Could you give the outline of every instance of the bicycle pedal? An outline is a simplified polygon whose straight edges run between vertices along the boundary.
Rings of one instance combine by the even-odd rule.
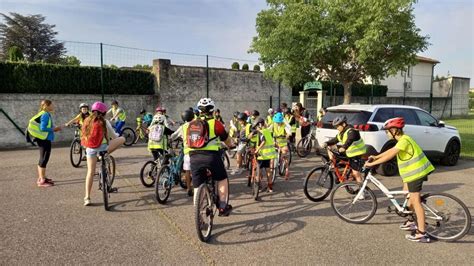
[[[387,208],[387,212],[390,213],[394,211],[391,206],[388,206]]]
[[[110,187],[109,192],[113,193],[117,193],[118,192],[118,188],[114,187],[112,188],[111,189]]]

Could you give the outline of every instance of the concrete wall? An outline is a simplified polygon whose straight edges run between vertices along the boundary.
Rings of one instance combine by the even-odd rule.
[[[263,72],[234,70],[229,69],[209,68],[209,97],[213,99],[220,110],[226,122],[230,120],[234,111],[253,110],[259,110],[263,115],[270,106],[270,97],[272,97],[272,107],[278,106],[278,83],[272,81],[264,78]],[[163,106],[167,108],[169,115],[176,120],[180,119],[181,112],[187,108],[195,106],[199,99],[206,96],[206,85],[207,75],[206,68],[202,67],[195,67],[172,65],[170,60],[158,59],[153,61],[154,72],[157,77],[158,91],[160,95],[160,101]],[[281,102],[291,102],[291,90],[281,85],[280,93],[281,95]]]
[[[42,99],[48,99],[52,100],[55,107],[55,112],[53,119],[55,125],[62,125],[74,117],[78,112],[78,107],[80,103],[85,102],[91,104],[95,101],[102,99],[100,95],[46,94],[0,94],[0,106],[22,129],[26,128],[30,118],[38,112],[39,104]],[[115,98],[119,103],[127,112],[127,125],[134,127],[136,126],[135,118],[138,116],[139,111],[143,108],[150,110],[154,109],[158,102],[158,97],[150,95],[106,95],[105,100],[108,105]],[[0,148],[25,147],[29,145],[25,143],[24,137],[4,115],[0,112]],[[73,130],[69,128],[66,128],[55,135],[55,141],[62,142],[67,142],[71,141],[74,135]]]
[[[403,97],[404,93],[404,82],[411,82],[411,88],[407,88],[405,91],[405,97],[429,97],[431,79],[432,77],[432,64],[424,62],[419,62],[415,65],[410,67],[409,71],[403,72],[398,72],[397,74],[390,76],[380,82],[382,85],[386,85],[388,88],[387,97]]]

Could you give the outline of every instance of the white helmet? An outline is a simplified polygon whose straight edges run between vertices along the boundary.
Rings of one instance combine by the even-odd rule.
[[[153,122],[152,123],[164,124],[165,120],[165,116],[160,114],[157,114],[159,115],[155,115],[153,118]]]
[[[268,110],[268,114],[272,115],[274,111],[272,108],[269,108]]]
[[[200,112],[213,112],[215,107],[215,105],[214,101],[210,98],[201,98],[198,103],[197,106]]]
[[[90,108],[88,107],[90,106],[86,103],[82,103],[79,105],[79,109],[83,108],[84,107]]]

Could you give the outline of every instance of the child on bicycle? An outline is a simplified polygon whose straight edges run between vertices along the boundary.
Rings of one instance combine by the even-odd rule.
[[[427,176],[435,169],[416,142],[410,137],[403,132],[405,122],[403,117],[397,117],[386,121],[383,127],[389,139],[394,139],[398,142],[394,147],[376,156],[371,156],[368,158],[374,161],[366,162],[364,167],[371,167],[389,161],[396,156],[400,175],[403,180],[403,189],[409,192],[408,208],[414,212],[417,222],[409,219],[400,225],[400,229],[413,232],[409,235],[405,235],[407,240],[424,243],[429,243],[430,239],[425,230],[425,214],[421,203],[420,194],[423,182],[428,180]]]
[[[111,109],[107,111],[107,114],[112,114],[112,119],[111,117],[110,121],[115,122],[114,129],[115,127],[115,132],[120,135],[122,132],[122,128],[125,124],[126,116],[125,110],[120,107],[119,108],[119,104],[117,100],[113,100],[111,105],[112,105]]]
[[[89,109],[89,105],[85,103],[81,103],[79,106],[79,110],[80,110],[79,114],[69,121],[70,122],[65,123],[65,126],[68,127],[72,124],[74,123],[80,125],[81,127],[84,121],[90,114]]]
[[[152,154],[155,161],[160,157],[164,155],[164,151],[168,149],[168,136],[172,135],[175,132],[165,125],[165,119],[166,121],[165,115],[159,114],[154,116],[153,120],[149,128],[149,132],[148,149]]]
[[[140,114],[142,117],[142,122],[145,126],[147,128],[149,127],[153,119],[153,114],[146,112],[146,109],[142,109],[140,112]]]
[[[363,165],[363,161],[361,156],[365,154],[367,150],[365,144],[360,135],[359,131],[351,127],[347,122],[347,117],[343,115],[337,117],[333,120],[332,124],[339,132],[336,137],[322,144],[322,148],[326,148],[329,146],[337,145],[335,144],[340,143],[342,144],[338,150],[341,153],[345,153],[349,160],[353,175],[358,183],[362,183],[361,170]]]
[[[273,192],[272,185],[272,170],[269,169],[273,166],[270,162],[277,157],[275,149],[275,144],[270,130],[265,127],[265,120],[262,118],[257,118],[252,127],[258,132],[258,136],[257,147],[255,152],[258,156],[257,158],[258,166],[260,170],[258,179],[262,181],[262,172],[264,168],[267,176],[267,182],[268,186],[267,191],[271,193]]]
[[[277,112],[273,117],[273,123],[268,129],[273,133],[273,137],[279,149],[281,150],[283,158],[285,161],[286,165],[288,165],[288,156],[289,151],[288,144],[288,139],[290,139],[292,134],[290,125],[284,120],[283,112]],[[285,174],[285,180],[289,180],[289,167],[287,167]]]

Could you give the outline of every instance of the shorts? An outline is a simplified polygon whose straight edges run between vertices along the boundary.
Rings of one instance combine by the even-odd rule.
[[[360,172],[362,169],[364,164],[364,160],[359,156],[357,156],[349,158],[349,162],[350,166],[353,170],[358,171]]]
[[[86,148],[86,156],[90,158],[93,157],[97,157],[98,153],[103,151],[107,151],[108,145],[108,144],[103,143],[105,144],[100,144],[102,145],[96,148]]]
[[[270,164],[271,160],[269,159],[267,160],[257,160],[258,165],[260,169],[265,168],[270,168]]]
[[[190,155],[189,154],[185,154],[184,157],[183,166],[183,170],[186,171],[190,171],[191,169],[190,159]]]
[[[419,192],[422,190],[422,185],[424,181],[428,181],[428,176],[426,176],[424,177],[407,183],[408,189],[408,191],[412,193]]]
[[[246,143],[239,143],[236,150],[238,152],[236,153],[242,154],[246,147]]]
[[[212,179],[215,181],[219,181],[224,180],[228,178],[226,170],[222,160],[220,152],[212,151],[190,151],[190,157],[191,171],[193,186],[194,188],[198,188],[202,184],[206,182],[208,178],[204,170],[207,168],[211,170],[212,174]]]

